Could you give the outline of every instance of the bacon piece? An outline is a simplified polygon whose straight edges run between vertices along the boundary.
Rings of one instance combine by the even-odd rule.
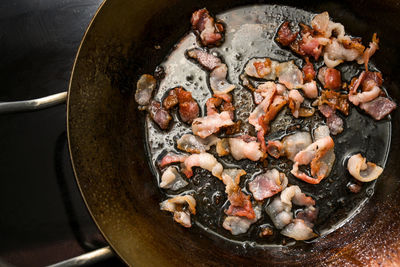
[[[292,61],[284,62],[279,64],[276,68],[276,72],[279,79],[279,83],[285,85],[288,89],[301,88],[303,84],[303,77],[302,73],[299,68],[295,65],[293,59]]]
[[[344,131],[343,125],[344,123],[342,119],[335,113],[334,113],[329,117],[327,117],[326,122],[330,130],[331,134],[335,135],[339,134]]]
[[[247,76],[268,80],[275,80],[277,76],[276,72],[276,68],[280,63],[276,61],[274,61],[269,58],[253,58],[246,64],[245,68],[245,72]]]
[[[222,63],[222,61],[217,57],[202,50],[198,49],[192,49],[187,51],[187,55],[191,58],[197,60],[199,64],[207,70],[211,72],[209,76],[210,87],[215,95],[221,95],[222,98],[225,98],[228,93],[233,90],[236,86],[228,82],[226,78],[228,71],[227,65]]]
[[[337,90],[341,88],[341,75],[340,71],[337,70],[332,68],[323,67],[319,69],[318,78],[324,87],[324,88],[332,90]]]
[[[295,156],[301,151],[308,147],[312,142],[311,135],[307,132],[300,131],[290,135],[289,135],[283,138],[282,142],[284,151],[284,153],[288,159],[294,161]]]
[[[363,54],[363,58],[365,66],[365,70],[368,71],[368,66],[369,60],[379,48],[379,40],[376,33],[374,33],[372,38],[372,42],[369,43],[369,47],[366,49],[365,50]]]
[[[276,41],[284,46],[288,46],[297,39],[298,32],[294,33],[290,28],[290,26],[289,21],[285,21],[280,27],[277,33],[278,37],[277,36]]]
[[[191,19],[192,28],[201,41],[202,45],[207,46],[217,46],[221,44],[223,39],[224,29],[223,24],[215,22],[213,17],[211,17],[207,9],[203,8],[194,12]]]
[[[139,105],[144,106],[149,105],[152,94],[157,84],[156,79],[151,75],[147,74],[143,74],[138,80],[136,85],[135,100]]]
[[[224,212],[228,215],[245,217],[251,220],[256,218],[256,215],[252,206],[250,199],[250,195],[245,194],[240,190],[237,191],[228,196],[229,202],[230,200],[230,205],[228,209]]]
[[[334,135],[336,135],[340,133],[344,130],[343,127],[344,122],[343,121],[336,113],[334,109],[330,106],[326,104],[323,104],[318,106],[318,107],[321,112],[326,118],[326,122],[329,128],[330,132]]]
[[[179,105],[179,114],[182,121],[186,123],[191,124],[192,123],[194,119],[198,118],[199,114],[199,107],[197,103],[192,97],[191,93],[190,92],[185,90],[181,87],[176,87],[178,88],[175,88],[177,94]]]
[[[257,132],[257,139],[261,145],[261,151],[265,154],[267,152],[267,148],[265,140],[265,133],[264,129],[261,129],[261,130]]]
[[[148,107],[148,111],[152,119],[160,128],[164,130],[167,129],[172,118],[168,111],[162,107],[160,102],[153,100],[149,103],[151,104]]]
[[[387,116],[390,113],[397,107],[396,103],[385,97],[379,97],[367,103],[362,103],[360,106],[364,111],[376,120],[380,120]]]
[[[306,64],[303,66],[302,70],[304,78],[304,82],[309,82],[313,81],[316,75],[316,73],[314,69],[313,65],[309,60],[307,56],[305,59],[306,60]]]
[[[328,164],[321,160],[327,152],[334,148],[334,142],[330,136],[327,136],[317,140],[305,149],[301,151],[295,156],[294,160],[295,164],[293,166],[291,173],[296,177],[308,183],[317,184],[324,178],[328,175],[330,169]],[[298,170],[298,165],[306,165],[311,164],[311,176],[317,175],[317,178],[310,177],[303,173]]]
[[[190,214],[196,215],[196,200],[190,195],[185,195],[183,196],[176,196],[172,198],[166,200],[160,203],[160,209],[166,211],[172,212],[174,215],[174,220],[179,223],[183,226],[188,228],[191,227],[191,221]],[[188,210],[184,209],[184,205],[188,205]]]
[[[227,138],[222,138],[217,142],[216,149],[217,154],[221,157],[221,156],[225,156],[229,154],[230,152],[229,147],[229,143]]]
[[[175,167],[169,166],[163,173],[161,179],[160,188],[169,189],[176,191],[188,185],[188,182],[184,180]]]
[[[226,79],[228,69],[227,68],[226,64],[222,64],[214,69],[210,74],[210,85],[215,95],[216,94],[226,94],[233,90],[236,86],[234,85],[229,83]]]
[[[222,64],[222,63],[221,59],[203,50],[196,48],[192,48],[194,49],[191,49],[186,52],[187,56],[191,58],[196,60],[199,64],[205,68],[206,70],[211,71]]]
[[[169,90],[168,95],[163,101],[163,107],[168,110],[179,104],[179,114],[182,121],[186,123],[191,124],[193,120],[199,116],[199,107],[196,101],[192,97],[191,93],[187,91],[181,87],[177,87]]]
[[[381,94],[381,90],[379,87],[382,83],[382,77],[380,73],[376,72],[369,72],[363,71],[360,75],[356,80],[353,79],[350,86],[349,96],[348,97],[350,102],[357,106],[360,104],[372,101],[376,98]],[[360,84],[362,88],[362,92],[356,92]]]
[[[278,159],[280,156],[285,156],[289,159],[293,161],[297,153],[303,150],[307,147],[312,143],[311,135],[307,132],[300,131],[293,134],[287,136],[282,139],[282,142],[276,140],[274,141],[268,140],[267,150],[270,155]]]
[[[279,95],[276,95],[273,100],[267,111],[264,116],[261,117],[261,124],[266,134],[269,130],[269,125],[272,120],[274,120],[277,115],[282,108],[286,105],[287,101],[285,98]]]
[[[286,226],[281,232],[281,234],[294,239],[297,240],[307,240],[318,236],[313,232],[312,228],[303,220],[301,219],[294,219],[291,223]]]
[[[283,144],[279,141],[275,140],[276,141],[268,140],[268,144],[266,148],[266,150],[270,156],[271,156],[277,159],[278,158],[284,154],[284,148]]]
[[[364,158],[360,153],[350,157],[348,161],[347,166],[349,172],[353,177],[359,181],[364,182],[368,182],[372,181],[376,179],[380,176],[383,171],[383,169],[375,164],[376,163],[366,162],[366,158]]]
[[[347,185],[348,189],[353,193],[359,193],[361,191],[362,187],[361,185],[357,183],[349,182]]]
[[[299,117],[299,113],[300,105],[303,103],[304,99],[302,95],[297,91],[299,90],[291,90],[289,93],[289,108],[291,109],[292,115],[296,118],[298,118]]]
[[[339,23],[337,23],[330,21],[329,15],[326,11],[322,13],[315,16],[311,22],[311,25],[313,29],[317,34],[326,38],[330,38],[335,32],[335,36],[336,34],[338,40],[342,41],[346,40],[350,40],[350,37],[345,35],[345,30],[343,25]]]
[[[299,186],[289,186],[282,192],[280,198],[283,203],[287,205],[292,206],[292,203],[296,205],[303,206],[311,206],[315,205],[315,200],[313,200],[310,196],[306,196],[301,190]]]
[[[268,198],[282,191],[287,185],[288,181],[286,176],[284,173],[280,173],[277,169],[273,169],[266,172],[256,176],[254,180],[249,183],[249,189],[252,193],[255,200],[260,201],[266,198]]]
[[[251,113],[249,117],[249,123],[253,125],[255,127],[256,131],[261,131],[262,127],[260,123],[260,118],[265,115],[269,107],[276,92],[276,87],[275,83],[271,82],[268,82],[261,84],[258,88],[264,91],[263,92],[264,99]]]
[[[234,159],[237,160],[245,159],[245,158],[249,159],[253,161],[257,161],[261,158],[262,158],[264,154],[260,149],[260,143],[259,143],[255,141],[247,141],[240,137],[235,137],[237,138],[229,138],[228,140],[230,148],[230,152]]]
[[[179,104],[177,93],[178,92],[174,89],[170,89],[172,90],[169,90],[167,97],[164,98],[163,103],[163,107],[167,110],[168,110],[174,107]]]
[[[291,223],[293,218],[293,214],[291,210],[292,208],[292,203],[296,205],[311,207],[309,208],[311,211],[313,205],[315,205],[315,201],[310,197],[305,195],[298,186],[289,186],[284,189],[281,193],[280,197],[275,197],[274,199],[265,209],[267,213],[270,217],[276,228],[283,229],[287,225]]]
[[[219,113],[218,109],[216,108],[222,104],[222,100],[221,98],[213,97],[211,98],[209,98],[206,103],[207,115],[210,115]]]
[[[312,224],[317,218],[319,210],[313,206],[307,206],[306,208],[296,214],[296,219],[301,219],[306,222],[310,224]]]
[[[220,179],[222,178],[221,175],[223,170],[223,166],[218,162],[214,156],[208,153],[201,153],[197,154],[193,154],[186,158],[183,163],[182,166],[183,167],[182,172],[187,176],[185,177],[189,178],[193,176],[193,172],[192,168],[195,167],[199,167],[205,169],[209,171],[216,177]]]
[[[313,29],[313,30],[322,35],[329,38],[331,36],[331,32],[329,32],[329,27],[330,21],[328,12],[324,12],[320,14],[318,14],[313,18],[311,22],[311,26]]]
[[[324,52],[324,62],[327,67],[333,68],[345,61],[352,61],[356,60],[359,64],[363,63],[363,52],[365,47],[356,41],[352,41],[348,43],[346,48],[344,44],[339,42],[337,38],[333,38],[325,47]]]
[[[188,156],[186,155],[177,154],[172,152],[168,152],[161,160],[159,165],[161,169],[162,168],[168,165],[175,163],[180,163],[185,161]]]
[[[222,173],[221,178],[222,176],[222,180],[225,185],[225,191],[228,196],[229,196],[238,191],[240,191],[240,189],[239,185],[241,176],[246,175],[245,171],[241,169],[225,169]]]
[[[254,99],[254,103],[257,105],[259,105],[262,101],[264,99],[262,95],[258,92],[254,91],[256,92],[253,92]]]
[[[186,134],[177,140],[177,145],[178,149],[191,153],[202,153],[208,151],[211,147],[212,146],[217,144],[217,143],[220,139],[213,135],[208,136],[207,138],[203,139],[197,136],[195,136],[191,134]]]
[[[268,214],[272,221],[274,225],[277,229],[282,229],[293,220],[293,215],[291,211],[291,205],[286,204],[281,201],[280,197],[275,197],[273,201],[265,208],[266,213]]]
[[[306,97],[309,98],[313,99],[317,97],[318,97],[318,89],[315,81],[313,79],[313,81],[306,83],[300,87],[303,91]]]
[[[251,225],[257,221],[261,218],[261,209],[258,205],[254,208],[255,214],[255,218],[251,220],[245,217],[233,216],[227,216],[223,222],[223,226],[225,229],[230,231],[232,235],[237,235],[242,234],[247,232]]]
[[[225,111],[229,112],[230,114],[231,119],[233,120],[234,116],[234,112],[235,108],[231,102],[231,97],[229,94],[225,95],[220,94],[222,95],[215,95],[215,97],[209,98],[206,103],[207,115],[210,115]],[[220,107],[220,110],[218,110],[218,107]]]
[[[288,38],[285,39],[283,35],[283,31],[292,32],[290,28],[289,29],[289,24],[284,24],[282,29],[282,33],[280,34],[278,29],[278,36],[276,39],[276,41],[284,46],[288,46],[293,52],[301,56],[312,56],[317,61],[322,51],[323,46],[330,40],[328,38],[318,37],[313,36],[313,29],[306,25],[300,23],[301,29],[302,27],[301,34],[301,40],[297,40],[295,37],[290,43]],[[281,38],[283,41],[282,43]]]
[[[230,116],[229,112],[225,111],[217,114],[213,114],[208,116],[195,119],[192,124],[192,130],[194,134],[200,136],[201,138],[205,138],[210,135],[214,133],[218,132],[221,127],[230,126],[234,124]]]
[[[378,97],[381,93],[381,89],[377,86],[375,86],[369,91],[362,92],[355,94],[349,94],[349,101],[353,103],[353,104],[357,106],[360,104],[372,101],[373,100]]]
[[[323,45],[326,41],[326,39],[315,38],[309,33],[305,33],[307,34],[302,34],[302,39],[300,43],[299,44],[299,49],[305,54],[303,55],[311,56],[316,60],[318,60],[322,52]]]
[[[326,104],[330,106],[332,110],[338,110],[342,112],[343,114],[347,116],[349,111],[349,107],[348,96],[344,94],[330,90],[323,90],[321,96],[319,97],[317,102],[318,106],[320,106]]]

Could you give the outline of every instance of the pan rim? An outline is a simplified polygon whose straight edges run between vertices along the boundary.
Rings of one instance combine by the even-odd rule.
[[[70,135],[71,135],[70,128],[70,115],[71,109],[70,109],[72,81],[73,81],[76,67],[78,61],[81,55],[81,51],[83,46],[86,42],[87,36],[91,30],[96,19],[103,10],[103,8],[108,1],[106,0],[102,0],[101,4],[100,4],[95,13],[91,19],[86,29],[78,47],[74,60],[70,77],[68,87],[67,100],[66,104],[67,108],[66,111],[66,124],[67,132],[68,150],[75,181],[78,187],[81,196],[85,204],[85,206],[96,226],[99,231],[106,241],[109,246],[111,247],[114,254],[126,264],[129,265],[125,258],[114,248],[114,246],[106,234],[101,228],[88,203],[79,180],[78,175],[74,161],[72,153],[72,147]]]

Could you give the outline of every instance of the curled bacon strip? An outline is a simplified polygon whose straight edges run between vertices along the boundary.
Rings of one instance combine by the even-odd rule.
[[[329,167],[326,163],[321,160],[327,152],[334,148],[334,144],[333,140],[329,135],[316,141],[303,150],[298,153],[297,154],[294,159],[294,164],[291,173],[296,177],[308,183],[313,184],[318,184],[328,173]],[[311,164],[311,176],[317,175],[317,178],[310,177],[298,169],[299,165],[306,165]]]
[[[160,203],[160,209],[166,211],[172,212],[174,215],[174,220],[179,223],[183,226],[188,228],[191,227],[191,221],[190,214],[196,215],[196,200],[190,195],[185,195],[183,196],[176,196],[172,198],[166,200]],[[186,204],[188,208],[186,211],[184,208]]]

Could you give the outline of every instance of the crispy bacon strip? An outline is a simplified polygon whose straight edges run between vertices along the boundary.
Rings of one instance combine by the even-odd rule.
[[[271,121],[273,121],[281,109],[287,104],[287,100],[283,97],[279,95],[276,95],[273,100],[267,111],[264,115],[260,117],[260,122],[259,122],[263,129],[266,134],[269,130],[269,125]]]
[[[379,40],[376,33],[374,33],[372,38],[372,42],[369,43],[369,47],[366,49],[365,50],[363,54],[363,58],[365,66],[365,70],[368,71],[368,66],[369,60],[379,48]]]
[[[275,83],[271,82],[267,82],[262,84],[261,84],[258,88],[263,90],[264,98],[262,102],[252,111],[249,117],[249,123],[253,125],[255,127],[256,131],[260,131],[263,127],[260,123],[260,118],[266,114],[276,92],[276,87]]]

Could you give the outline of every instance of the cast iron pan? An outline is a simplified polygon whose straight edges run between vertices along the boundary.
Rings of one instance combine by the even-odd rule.
[[[400,181],[397,175],[400,171],[398,160],[400,155],[399,112],[395,111],[392,115],[393,134],[390,155],[383,175],[379,178],[374,195],[354,219],[339,229],[314,243],[300,243],[295,246],[263,249],[238,246],[220,239],[212,239],[195,227],[188,230],[171,221],[171,217],[159,210],[160,195],[146,159],[144,139],[144,116],[138,111],[133,95],[137,78],[143,73],[152,73],[157,64],[161,62],[175,43],[190,29],[189,21],[192,11],[205,6],[214,14],[239,6],[259,4],[277,4],[293,6],[314,12],[328,11],[333,19],[344,24],[347,30],[369,40],[371,33],[376,31],[381,38],[381,48],[373,60],[385,77],[385,86],[395,101],[399,99],[400,70],[398,46],[400,31],[400,6],[395,0],[375,1],[249,1],[222,0],[218,1],[153,0],[143,1],[109,0],[104,3],[87,31],[77,56],[70,84],[68,99],[68,132],[70,151],[77,181],[88,208],[99,228],[112,247],[127,264],[137,266],[163,266],[190,265],[194,266],[267,265],[280,264],[284,266],[328,266],[400,265]],[[161,50],[154,49],[154,45],[161,45]]]

